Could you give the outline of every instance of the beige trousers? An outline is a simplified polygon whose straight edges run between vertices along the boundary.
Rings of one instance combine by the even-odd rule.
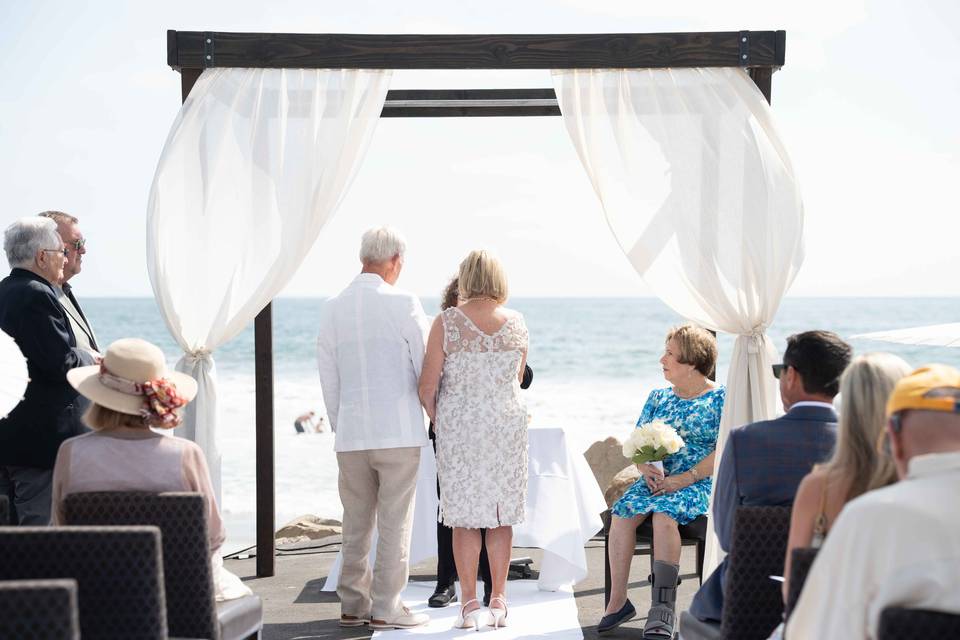
[[[409,574],[408,560],[416,483],[420,454],[420,447],[407,447],[343,452],[337,453],[339,472],[339,492],[343,506],[342,543],[343,564],[337,590],[341,603],[341,612],[345,615],[364,616],[371,614],[375,619],[390,620],[399,613],[402,605],[400,595],[407,582]],[[372,572],[368,559],[375,524],[379,530],[375,562]]]

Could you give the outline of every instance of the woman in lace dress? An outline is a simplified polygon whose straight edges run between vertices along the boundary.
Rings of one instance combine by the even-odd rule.
[[[494,626],[506,625],[507,612],[505,587],[512,545],[512,525],[523,522],[527,479],[527,413],[518,396],[529,342],[523,316],[502,306],[507,298],[507,281],[500,262],[487,251],[472,251],[459,267],[459,306],[444,310],[434,321],[428,341],[420,383],[420,396],[428,416],[435,423],[438,473],[441,491],[440,520],[453,529],[454,556],[464,601],[456,627],[478,627],[489,620]],[[481,527],[486,529],[486,542],[493,586],[489,614],[483,612],[476,598],[476,575],[481,543]]]

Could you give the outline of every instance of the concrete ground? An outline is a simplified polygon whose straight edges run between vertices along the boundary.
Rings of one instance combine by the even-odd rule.
[[[225,561],[227,568],[241,577],[264,601],[264,640],[352,639],[371,637],[371,632],[367,628],[343,629],[338,626],[339,602],[335,593],[320,592],[323,582],[339,548],[339,544],[330,544],[319,549],[307,549],[284,553],[276,558],[276,576],[269,578],[255,578],[255,562],[254,558]],[[588,639],[598,638],[596,627],[604,608],[604,559],[602,539],[595,539],[586,544],[589,576],[575,587],[575,596],[584,637]],[[647,580],[650,559],[646,556],[636,556],[631,568],[629,597],[639,612],[638,617],[602,638],[639,638],[650,603],[650,589]],[[681,562],[682,582],[678,591],[677,613],[687,609],[698,585],[695,569],[694,547],[684,547]],[[435,581],[435,562],[417,565],[411,569],[411,580]],[[541,552],[536,549],[514,549],[513,557],[533,557],[535,570],[539,565]]]

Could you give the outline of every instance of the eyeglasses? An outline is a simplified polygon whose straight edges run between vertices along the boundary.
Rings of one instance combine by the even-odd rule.
[[[772,367],[773,376],[777,379],[780,379],[783,372],[787,367],[792,365],[784,364],[773,364]]]
[[[889,417],[889,421],[891,428],[892,432],[898,434],[902,431],[903,426],[902,417],[902,412],[898,412],[893,414]]]
[[[81,249],[85,247],[86,242],[86,238],[81,238],[77,240],[69,243],[74,247],[76,251],[80,251]]]
[[[69,255],[69,251],[66,247],[62,249],[42,249],[43,252],[48,252],[59,253],[66,257]]]

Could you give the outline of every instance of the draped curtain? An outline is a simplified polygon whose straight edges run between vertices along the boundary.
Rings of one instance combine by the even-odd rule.
[[[658,297],[679,314],[707,328],[737,335],[727,381],[727,393],[717,445],[716,468],[730,429],[778,414],[778,388],[770,367],[778,355],[766,333],[783,296],[797,274],[803,258],[803,210],[798,182],[773,122],[769,105],[745,71],[736,67],[632,70],[555,70],[553,76],[563,121],[600,201],[609,226],[633,266]],[[708,536],[706,572],[716,566],[721,556],[712,532]]]
[[[191,91],[173,125],[160,158],[150,193],[147,215],[147,258],[150,281],[164,321],[184,353],[175,368],[198,379],[199,393],[187,409],[180,434],[197,442],[204,450],[218,497],[220,493],[220,458],[216,434],[217,421],[216,376],[213,351],[242,331],[294,275],[321,229],[337,209],[361,163],[384,104],[391,72],[380,70],[218,68],[205,70]]]

